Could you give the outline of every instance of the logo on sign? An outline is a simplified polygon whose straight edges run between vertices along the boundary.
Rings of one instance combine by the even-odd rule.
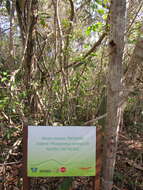
[[[33,172],[37,172],[38,168],[31,168],[32,173]]]
[[[65,171],[66,173],[67,169],[68,168],[62,167],[58,170],[60,170],[60,172],[64,173]]]

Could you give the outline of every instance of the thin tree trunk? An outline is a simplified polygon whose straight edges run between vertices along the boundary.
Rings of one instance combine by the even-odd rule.
[[[123,95],[124,100],[127,100],[127,98],[129,94],[129,93],[133,91],[135,86],[137,82],[137,80],[141,79],[142,75],[143,59],[143,35],[142,37],[143,33],[143,26],[140,31],[139,36],[136,43],[133,53],[129,62],[129,64],[127,72],[125,74],[123,82],[124,82],[124,87],[125,89]]]
[[[122,84],[122,74],[123,76],[122,67],[122,62],[124,46],[125,21],[126,9],[126,0],[115,0],[111,2],[110,24],[110,32],[111,30],[110,37],[109,46],[110,50],[109,65],[108,77],[107,94],[107,119],[105,129],[105,135],[103,153],[104,153],[103,170],[102,186],[102,190],[111,190],[113,185],[113,180],[114,170],[116,158],[117,147],[118,137],[119,128],[121,120],[122,112],[121,102]]]
[[[14,30],[13,32],[14,28],[13,29],[14,18],[15,4],[15,0],[13,0],[11,1],[10,14],[10,20],[9,18],[10,25],[9,40],[9,63],[8,63],[10,67],[13,66],[14,58],[14,51],[13,40],[13,36]]]
[[[28,0],[30,1],[22,0],[23,1],[17,0],[16,3],[16,7],[17,15],[19,23],[21,34],[23,45],[23,53],[22,62],[24,70],[24,80],[25,88],[27,92],[27,105],[25,106],[29,107],[29,111],[32,113],[34,109],[36,104],[35,103],[36,100],[33,98],[32,100],[32,91],[33,91],[31,82],[34,78],[34,74],[36,66],[36,62],[34,58],[35,51],[35,33],[37,21],[37,14],[38,4],[38,0]]]

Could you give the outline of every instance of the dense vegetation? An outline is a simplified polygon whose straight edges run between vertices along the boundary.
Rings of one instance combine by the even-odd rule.
[[[119,149],[117,152],[117,162],[114,174],[114,189],[120,189],[138,190],[143,188],[142,179],[143,165],[143,146],[141,138],[143,134],[143,76],[142,72],[143,68],[143,37],[142,20],[143,0],[128,0],[125,12],[125,31],[121,32],[124,37],[123,43],[123,55],[114,53],[114,45],[118,47],[111,38],[117,23],[112,22],[113,14],[118,14],[114,8],[121,5],[111,5],[114,3],[107,0],[31,0],[0,0],[0,153],[0,189],[21,189],[22,185],[22,146],[23,128],[26,124],[31,125],[74,125],[72,126],[95,125],[102,129],[102,133],[105,138],[106,134],[106,121],[108,121],[109,112],[109,90],[108,81],[116,78],[112,77],[112,71],[110,65],[113,56],[121,55],[122,59],[121,65],[122,73],[122,89],[116,89],[123,93],[122,99],[120,123]],[[59,186],[64,182],[66,190],[73,181],[73,189],[91,189],[91,178],[56,179],[35,179],[31,180],[33,189],[65,189]],[[129,175],[124,174],[128,171],[130,171]]]

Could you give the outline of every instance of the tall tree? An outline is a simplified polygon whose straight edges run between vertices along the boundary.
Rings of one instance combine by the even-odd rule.
[[[113,0],[115,1],[111,1],[110,22],[110,36],[109,47],[110,51],[109,62],[108,79],[107,90],[107,121],[105,129],[104,153],[103,171],[102,186],[102,190],[110,190],[112,189],[113,181],[113,177],[115,164],[116,156],[117,149],[118,135],[120,124],[122,114],[121,113],[121,105],[122,83],[122,78],[123,74],[122,69],[122,64],[124,45],[125,24],[126,6],[126,0]]]
[[[30,105],[30,109],[33,110],[33,108],[31,102],[31,94],[30,94],[32,78],[32,74],[33,70],[36,66],[36,62],[34,58],[35,38],[35,30],[37,22],[37,18],[38,18],[37,14],[38,2],[37,0],[31,0],[27,1],[23,0],[22,1],[18,0],[16,2],[16,8],[19,24],[21,35],[23,46],[23,50],[22,65],[24,69],[25,74],[24,78],[25,86],[27,91],[28,97],[28,105]]]

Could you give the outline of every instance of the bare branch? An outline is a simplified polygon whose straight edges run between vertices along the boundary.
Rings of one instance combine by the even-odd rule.
[[[101,43],[107,34],[105,31],[100,37],[98,41],[94,43],[93,47],[83,56],[84,59],[90,55],[91,55],[92,52],[96,51],[96,49]]]
[[[106,117],[107,115],[107,113],[104,114],[94,119],[88,121],[84,123],[84,125],[88,125],[92,123],[102,119]]]

